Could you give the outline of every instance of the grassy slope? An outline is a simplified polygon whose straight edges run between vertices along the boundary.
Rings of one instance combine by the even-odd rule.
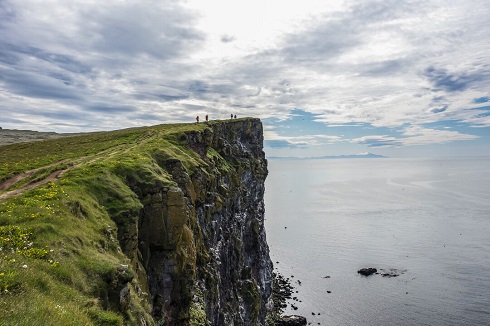
[[[205,164],[195,152],[179,145],[185,131],[206,129],[206,124],[180,124],[149,127],[99,133],[28,143],[0,146],[0,181],[32,169],[41,168],[38,172],[1,193],[18,188],[32,181],[44,178],[54,169],[67,169],[61,178],[15,196],[0,201],[0,289],[0,325],[105,325],[136,324],[141,317],[148,317],[149,308],[138,300],[131,300],[130,313],[125,316],[111,311],[111,286],[116,287],[118,280],[131,279],[133,272],[126,267],[128,260],[120,250],[115,222],[108,216],[117,216],[119,212],[137,212],[142,205],[124,182],[127,177],[158,180],[165,183],[172,183],[167,173],[154,160],[155,155],[181,159],[189,173],[198,165]],[[42,167],[64,160],[62,164],[42,170]]]

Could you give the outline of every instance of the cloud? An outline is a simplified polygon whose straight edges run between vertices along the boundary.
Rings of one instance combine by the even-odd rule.
[[[471,127],[478,128],[488,128],[490,125],[490,106],[483,106],[485,107],[480,107],[469,110],[464,110],[467,112],[467,116],[465,118],[465,122],[469,124]]]
[[[207,76],[201,80],[228,80],[227,88],[218,96],[214,91],[199,93],[200,98],[211,106],[218,101],[220,107],[237,107],[246,113],[247,108],[253,108],[256,115],[263,117],[286,115],[287,110],[299,108],[317,115],[317,120],[327,124],[369,124],[376,127],[398,127],[408,123],[419,124],[437,120],[455,118],[464,121],[468,118],[460,111],[470,106],[475,94],[486,95],[486,85],[490,86],[484,69],[477,70],[488,59],[474,58],[470,50],[465,49],[457,53],[468,66],[455,67],[453,57],[442,54],[453,44],[473,36],[451,32],[461,26],[468,28],[468,21],[462,20],[467,5],[452,3],[449,9],[438,2],[390,1],[351,2],[348,8],[316,15],[295,30],[285,34],[276,42],[277,46],[243,56],[232,63],[227,61],[215,71],[214,76]],[[431,67],[457,80],[455,85],[446,84],[442,75],[428,75]],[[469,23],[473,27],[479,26],[488,29],[488,24],[479,16]],[[485,45],[480,41],[468,45],[481,54]],[[256,92],[244,92],[246,87],[259,90]],[[433,28],[431,21],[437,21],[437,28]],[[456,91],[456,86],[462,87],[464,91]]]
[[[430,109],[430,112],[435,113],[440,113],[446,111],[448,107],[448,105],[442,105],[440,106],[434,107]]]
[[[307,147],[308,144],[306,142],[302,142],[294,143],[287,140],[267,140],[263,143],[266,147],[275,148],[292,148]]]
[[[97,104],[93,104],[86,109],[89,111],[104,114],[116,114],[116,113],[120,114],[125,113],[132,112],[136,111],[136,108],[130,106],[118,105]]]
[[[236,37],[235,36],[227,35],[222,35],[220,40],[224,43],[228,43],[232,42],[236,40]]]
[[[222,14],[210,5],[197,1],[109,1],[99,2],[76,0],[70,1],[0,0],[0,111],[13,128],[20,124],[40,129],[52,126],[65,126],[63,131],[81,131],[128,127],[151,123],[190,121],[198,114],[209,114],[214,118],[228,118],[230,113],[240,116],[257,116],[274,126],[266,136],[266,145],[274,148],[330,145],[352,139],[352,144],[383,147],[433,143],[476,138],[467,131],[407,128],[445,121],[456,121],[465,126],[485,128],[490,126],[490,119],[479,107],[488,100],[490,85],[490,58],[487,41],[490,30],[487,0],[441,2],[437,0],[354,0],[326,2],[324,6],[309,0],[298,3],[271,3],[272,8],[285,9],[269,20],[257,18],[269,16],[261,2],[227,5],[229,11]],[[111,114],[111,120],[100,118]]]
[[[131,1],[119,2],[109,1],[94,7],[86,7],[82,12],[80,19],[89,23],[84,33],[94,35],[90,37],[90,45],[94,50],[115,55],[122,55],[126,62],[131,56],[147,55],[162,60],[167,60],[183,55],[194,46],[198,46],[204,37],[199,31],[192,27],[192,15],[184,10],[177,1],[152,1],[143,4],[137,1]]]
[[[351,6],[338,12],[321,14],[283,37],[277,48],[266,50],[252,55],[234,65],[229,74],[235,76],[237,84],[260,84],[263,91],[261,95],[269,94],[274,96],[258,96],[255,100],[259,109],[277,105],[284,107],[297,107],[318,115],[318,121],[330,124],[366,123],[378,127],[398,127],[407,123],[418,124],[444,119],[466,119],[458,112],[472,105],[472,93],[486,94],[490,85],[488,75],[489,58],[485,55],[484,30],[490,30],[482,12],[475,13],[474,9],[480,7],[487,8],[482,1],[470,4],[452,3],[446,7],[437,2],[403,1],[363,1],[351,2]],[[288,92],[274,93],[274,76],[288,76]],[[453,44],[465,44],[455,49]]]
[[[128,114],[136,109],[149,110],[159,103],[178,101],[188,97],[191,92],[184,90],[186,83],[178,80],[191,71],[194,64],[184,58],[204,40],[204,35],[194,27],[195,16],[175,1],[150,1],[143,4],[136,1],[115,2],[109,1],[99,4],[81,1],[73,1],[69,5],[61,1],[52,1],[48,6],[29,0],[18,2],[3,0],[0,5],[0,37],[0,88],[9,100],[0,104],[3,113],[13,107],[29,113],[26,102],[43,110],[43,100],[57,100],[55,107],[68,106],[67,110],[74,112],[91,112]],[[125,121],[123,125],[127,126],[135,122]],[[96,129],[105,129],[104,124],[100,124]],[[179,61],[170,64],[166,62],[175,59]],[[67,116],[59,115],[59,119],[67,119]],[[35,119],[32,115],[31,122],[38,124]],[[167,85],[177,85],[178,89]],[[25,121],[29,120],[28,116],[24,116]]]
[[[269,125],[265,127],[264,136],[265,140],[264,143],[265,147],[276,148],[296,148],[312,146],[318,146],[322,145],[331,144],[342,141],[342,137],[333,135],[315,134],[308,134],[297,136],[285,136],[281,135],[277,132],[275,127]]]
[[[458,91],[463,91],[485,79],[490,77],[490,74],[487,72],[476,72],[470,73],[466,72],[460,73],[450,73],[444,69],[440,69],[432,67],[427,67],[423,74],[431,83],[436,90],[442,90],[451,92]]]
[[[449,143],[454,141],[471,140],[478,139],[480,136],[462,133],[455,131],[433,129],[415,125],[411,125],[406,127],[401,131],[399,136],[396,137],[384,135],[375,135],[359,137],[351,140],[354,143],[365,145],[369,147],[398,147],[402,146],[425,145]]]
[[[28,97],[43,98],[53,98],[61,100],[72,100],[80,98],[76,91],[70,88],[66,81],[60,80],[59,76],[31,74],[20,71],[9,70],[5,69],[0,76],[0,82],[2,86],[10,92],[11,92]]]
[[[365,136],[353,139],[352,140],[353,143],[355,143],[368,146],[369,147],[386,147],[401,146],[403,143],[396,138],[385,135],[371,135],[369,136]]]

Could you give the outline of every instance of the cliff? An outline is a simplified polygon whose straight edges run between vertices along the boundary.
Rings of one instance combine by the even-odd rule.
[[[0,246],[4,254],[0,263],[0,307],[3,315],[15,324],[78,325],[266,325],[267,312],[271,309],[272,269],[264,227],[264,182],[267,175],[267,165],[262,147],[263,139],[262,123],[257,119],[239,119],[197,124],[166,125],[94,134],[0,147]]]

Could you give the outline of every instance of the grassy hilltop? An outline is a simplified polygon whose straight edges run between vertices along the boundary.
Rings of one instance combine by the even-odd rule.
[[[136,273],[131,267],[129,259],[122,252],[118,241],[117,226],[113,219],[123,212],[139,211],[142,206],[124,180],[132,179],[144,184],[146,178],[170,185],[175,183],[162,162],[170,158],[180,160],[189,175],[199,166],[223,160],[217,152],[211,149],[204,158],[195,151],[185,146],[186,133],[203,131],[214,124],[233,122],[214,121],[209,123],[164,125],[107,132],[101,132],[33,142],[0,146],[0,325],[109,325],[138,324],[141,319],[151,320],[150,309],[145,301],[135,297],[127,298],[127,313],[123,314],[112,306],[118,285],[134,278]]]

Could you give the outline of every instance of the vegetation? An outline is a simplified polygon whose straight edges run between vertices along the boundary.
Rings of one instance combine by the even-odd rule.
[[[142,296],[134,280],[136,272],[132,270],[129,259],[122,253],[117,234],[118,226],[130,223],[131,213],[140,210],[141,204],[136,195],[127,185],[130,180],[143,184],[158,181],[169,185],[174,184],[165,167],[170,160],[179,160],[189,174],[200,165],[206,164],[196,152],[179,145],[186,141],[186,134],[205,130],[209,125],[220,122],[167,125],[94,133],[35,142],[0,146],[0,316],[0,325],[108,325],[139,324],[143,318],[151,325],[150,308],[136,296]],[[113,299],[115,293],[119,294],[124,284],[128,284],[128,313],[119,312]],[[204,320],[201,305],[194,305],[190,313],[197,320]],[[179,253],[195,260],[196,256],[193,246],[186,246]],[[182,238],[185,243],[194,241],[191,230],[186,226]],[[222,160],[218,153],[212,151],[207,159]]]

